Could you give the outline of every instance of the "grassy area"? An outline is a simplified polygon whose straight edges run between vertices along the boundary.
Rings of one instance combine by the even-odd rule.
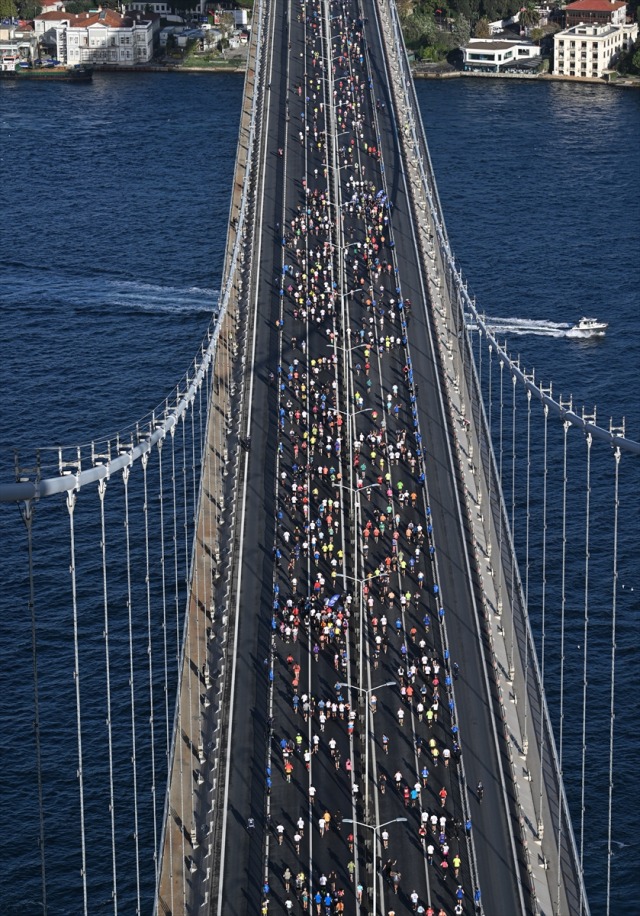
[[[205,67],[213,69],[217,67],[224,67],[243,68],[245,61],[241,59],[226,59],[219,55],[213,52],[210,54],[198,55],[191,54],[183,59],[183,67]]]

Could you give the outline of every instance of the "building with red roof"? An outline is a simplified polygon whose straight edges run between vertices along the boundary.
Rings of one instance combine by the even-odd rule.
[[[579,25],[581,23],[603,25],[609,23],[616,25],[624,25],[626,21],[626,2],[622,0],[577,0],[565,7],[565,27],[568,28]]]

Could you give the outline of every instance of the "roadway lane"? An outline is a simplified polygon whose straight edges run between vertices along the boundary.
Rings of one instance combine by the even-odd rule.
[[[496,745],[494,700],[488,691],[477,612],[467,564],[467,543],[462,532],[459,497],[451,454],[451,445],[443,409],[427,302],[420,275],[420,260],[414,238],[413,221],[393,114],[379,27],[375,24],[376,8],[372,0],[362,0],[369,19],[367,34],[371,46],[376,84],[380,86],[379,97],[385,101],[385,108],[379,113],[386,172],[393,176],[393,223],[403,292],[413,303],[409,332],[415,377],[419,388],[418,407],[421,428],[427,448],[425,463],[438,556],[440,588],[444,597],[449,645],[452,657],[460,666],[461,675],[456,685],[457,710],[460,726],[467,778],[470,788],[482,781],[486,790],[482,806],[472,794],[470,802],[483,903],[487,913],[506,916],[522,911],[510,836],[509,813],[505,809],[502,770],[506,760],[504,744]]]
[[[464,888],[466,902],[473,898],[455,764],[433,766],[428,755],[428,738],[435,738],[439,752],[452,749],[451,726],[447,707],[437,703],[438,723],[427,729],[424,711],[418,712],[417,702],[431,706],[434,699],[433,677],[425,673],[434,665],[442,664],[442,650],[437,629],[425,634],[423,619],[426,612],[437,621],[435,601],[418,585],[417,572],[425,566],[418,561],[412,576],[396,573],[372,581],[369,596],[375,596],[367,632],[370,640],[367,680],[373,687],[393,680],[399,687],[410,683],[405,670],[415,661],[420,672],[411,678],[410,690],[415,691],[414,703],[401,703],[398,687],[377,691],[377,710],[371,722],[374,741],[372,749],[376,822],[381,824],[398,817],[407,817],[408,824],[389,826],[388,847],[382,847],[377,865],[384,876],[390,870],[401,873],[399,893],[394,894],[390,882],[380,885],[385,908],[401,913],[413,911],[412,893],[417,895],[420,905],[453,911],[457,886]],[[386,394],[397,390],[398,413],[387,413],[384,428],[379,419],[372,423],[366,413],[358,418],[357,431],[363,435],[384,434],[386,459],[384,467],[396,487],[401,479],[416,495],[416,508],[401,507],[393,496],[388,500],[381,488],[373,488],[370,500],[363,500],[359,521],[361,538],[368,524],[374,533],[389,504],[401,517],[401,534],[395,556],[415,554],[416,540],[410,546],[404,534],[409,524],[426,526],[426,507],[415,492],[417,472],[407,467],[407,445],[402,444],[402,471],[396,470],[400,462],[390,459],[398,440],[397,431],[412,427],[406,379],[403,374],[404,350],[396,345],[386,348],[385,336],[397,337],[401,329],[398,311],[389,298],[398,282],[384,267],[393,265],[388,226],[374,254],[382,262],[387,316],[380,323],[377,310],[366,302],[379,292],[380,277],[374,283],[371,271],[366,271],[368,297],[348,296],[351,338],[357,338],[359,328],[374,327],[369,376],[373,386],[363,401],[381,417],[385,414]],[[364,173],[376,190],[382,187],[382,172],[377,156],[366,155],[364,149],[379,148],[375,126],[377,88],[363,85],[366,66],[357,53],[340,75],[363,89],[350,95],[362,112],[359,143],[349,133],[346,144],[357,150],[357,167],[343,170],[343,200],[349,202],[353,192],[352,175]],[[350,205],[343,208],[345,233],[350,241],[347,257],[350,289],[363,277],[355,268],[368,233]],[[387,524],[387,534],[367,538],[362,573],[381,569],[389,552],[390,532]],[[421,815],[438,818],[438,827],[434,834],[430,821],[426,840],[420,838]],[[352,366],[353,390],[366,390],[362,371]],[[408,590],[411,598],[404,612],[398,606],[398,594]],[[380,621],[385,613],[390,618],[386,630],[395,634],[386,639]],[[433,865],[425,868],[426,852],[434,845]],[[457,855],[461,860],[459,880],[452,878]],[[405,711],[404,725],[399,729],[397,715],[399,706]],[[404,798],[417,783],[420,790],[418,798]],[[445,836],[440,844],[440,817],[445,817]],[[447,880],[442,863],[445,858],[453,873]],[[444,786],[447,794],[445,807],[441,805],[439,793]],[[382,639],[382,652],[376,653],[374,639]],[[363,365],[360,349],[351,361]],[[356,38],[362,25],[352,23]],[[424,786],[423,767],[430,771]],[[401,646],[408,648],[407,657],[402,657]],[[445,842],[449,855],[440,855]],[[427,565],[427,585],[432,584]],[[384,355],[376,355],[381,343]],[[401,778],[396,789],[395,774]],[[389,738],[383,746],[383,734]],[[369,213],[368,223],[375,222]]]
[[[433,766],[413,805],[393,788],[393,775],[400,770],[403,789],[418,782],[429,748],[418,757],[416,739],[435,738],[439,753],[454,748],[446,689],[434,682],[434,663],[444,664],[439,626],[424,634],[423,615],[437,619],[431,562],[424,554],[404,577],[397,566],[371,582],[372,612],[366,612],[362,668],[354,635],[359,592],[350,581],[354,614],[348,615],[345,582],[382,568],[388,558],[413,555],[420,539],[406,537],[407,525],[429,525],[423,491],[416,483],[407,452],[393,465],[392,452],[413,449],[406,348],[394,345],[377,356],[381,341],[399,328],[399,319],[379,321],[364,297],[347,297],[342,315],[337,293],[363,278],[369,291],[375,271],[363,262],[362,247],[372,235],[370,211],[343,220],[344,238],[323,219],[350,198],[365,166],[367,180],[382,187],[379,161],[364,148],[381,147],[390,198],[396,257],[378,230],[378,255],[398,267],[398,276],[382,277],[387,303],[398,281],[404,297],[413,301],[409,338],[421,432],[428,449],[425,466],[451,650],[463,673],[456,685],[457,714],[470,784],[481,778],[487,790],[482,808],[471,799],[484,911],[509,916],[519,912],[492,720],[459,519],[457,496],[407,198],[373,4],[365,3],[373,73],[361,64],[357,20],[353,28],[351,54],[335,65],[342,52],[340,13],[358,20],[356,4],[331,4],[335,21],[329,27],[326,4],[302,6],[281,0],[273,5],[267,42],[271,87],[266,107],[257,214],[257,280],[253,297],[255,323],[248,336],[251,447],[242,507],[238,644],[223,867],[223,894],[211,907],[219,913],[256,913],[268,899],[271,912],[303,911],[303,893],[296,899],[295,874],[312,901],[324,877],[335,885],[331,912],[358,912],[355,891],[360,882],[367,913],[374,875],[367,870],[366,831],[357,831],[351,848],[347,824],[336,830],[340,817],[365,820],[365,757],[359,737],[365,723],[356,718],[354,733],[348,732],[349,710],[359,711],[353,689],[335,687],[342,680],[365,688],[393,680],[396,686],[380,690],[370,743],[370,821],[379,824],[399,816],[408,820],[390,828],[389,850],[380,849],[380,866],[396,859],[401,876],[398,896],[389,881],[378,883],[380,912],[409,913],[414,889],[421,903],[453,913],[456,883],[440,864],[459,854],[465,912],[470,912],[473,892],[468,843],[458,825],[463,815],[456,764]],[[447,817],[444,858],[437,840],[434,866],[426,866],[427,840],[418,835],[422,814]],[[352,346],[373,318],[369,387],[354,366],[365,358],[350,352],[345,360],[329,344]],[[384,537],[364,551],[364,527],[389,514],[401,516],[395,555],[390,548],[392,521]],[[379,457],[392,485],[372,489],[371,500],[356,498],[342,486],[360,475],[373,484]],[[379,436],[364,472],[354,470],[353,440],[361,434]],[[377,655],[374,625],[388,603],[389,628],[399,631]],[[323,134],[337,124],[336,157],[347,158],[336,183],[330,179],[334,150]],[[417,709],[422,687],[429,705],[437,698],[438,722],[430,728]],[[345,705],[321,727],[320,701],[341,703]],[[338,422],[354,406],[356,389],[370,413]],[[417,660],[413,700],[400,694],[408,682],[406,669]],[[373,86],[346,95],[354,76],[372,76]],[[385,416],[386,397],[396,385],[399,411]],[[416,504],[401,505],[399,481],[416,494]],[[328,833],[321,835],[318,818],[326,811],[332,816]],[[314,617],[333,594],[341,595],[322,619]],[[341,623],[340,637],[323,641],[330,623]],[[283,629],[296,608],[297,638]],[[398,599],[410,578],[409,602],[402,610]],[[336,87],[323,64],[332,55]],[[305,835],[296,843],[297,822],[302,817]],[[408,429],[406,441],[397,447],[397,430]],[[351,114],[360,108],[360,126],[354,130]],[[349,264],[337,246],[350,243]],[[382,748],[382,734],[389,735],[388,756]],[[405,710],[404,726],[398,727],[398,708]],[[418,586],[417,571],[425,573],[424,590]],[[294,745],[288,759],[280,742]],[[312,710],[304,721],[305,693]],[[333,120],[327,116],[335,88]],[[255,818],[255,829],[247,831],[247,817]],[[266,716],[273,716],[270,742]],[[386,101],[374,111],[374,98]],[[439,793],[448,792],[442,809]],[[287,867],[293,878],[286,889]]]

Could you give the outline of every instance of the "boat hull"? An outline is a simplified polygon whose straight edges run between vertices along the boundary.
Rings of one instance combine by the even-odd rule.
[[[39,68],[31,69],[19,68],[13,71],[0,71],[0,78],[9,79],[14,79],[18,81],[53,81],[76,82],[87,82],[92,80],[93,72],[93,67],[86,67],[74,69]]]

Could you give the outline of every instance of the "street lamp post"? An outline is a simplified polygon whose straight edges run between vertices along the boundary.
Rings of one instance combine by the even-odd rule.
[[[360,630],[359,645],[359,665],[358,669],[360,678],[364,669],[363,660],[364,634],[363,636],[364,617],[363,596],[362,583],[374,578],[377,578],[386,573],[381,572],[360,579],[349,576],[343,573],[337,573],[338,577],[350,580],[357,583],[359,592],[359,626]]]
[[[369,717],[370,713],[369,704],[369,694],[383,687],[397,686],[395,681],[388,681],[375,687],[367,688],[351,686],[355,689],[365,694],[365,763],[365,816],[368,821],[369,818]],[[344,687],[349,686],[345,683],[339,683],[336,687]]]
[[[397,822],[406,822],[408,818],[399,817],[379,825],[372,825],[366,824],[350,819],[343,819],[343,823],[350,823],[370,829],[374,832],[373,867],[373,916],[377,916],[377,871],[376,867],[377,861],[377,838],[378,831],[384,827]]]

